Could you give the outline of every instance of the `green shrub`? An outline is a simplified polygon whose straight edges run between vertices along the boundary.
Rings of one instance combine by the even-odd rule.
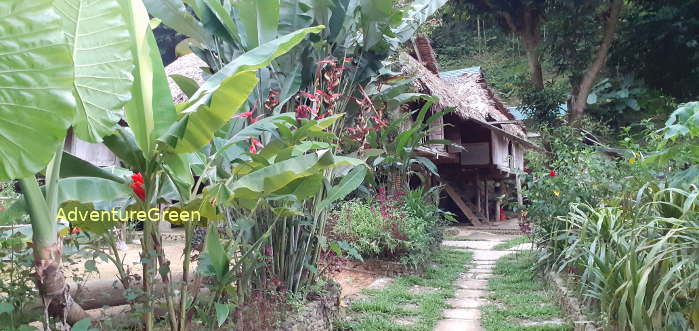
[[[441,241],[441,232],[439,228],[444,222],[444,215],[429,197],[432,192],[424,194],[422,189],[411,191],[406,194],[399,192],[390,196],[386,195],[384,190],[380,189],[378,194],[372,199],[357,199],[345,202],[332,216],[330,235],[335,241],[346,241],[364,257],[383,258],[397,260],[410,265],[416,265],[423,261],[429,251]]]

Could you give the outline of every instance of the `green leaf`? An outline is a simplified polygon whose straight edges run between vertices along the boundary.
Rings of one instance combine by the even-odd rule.
[[[307,34],[320,32],[324,28],[323,25],[299,30],[264,44],[238,57],[220,70],[206,81],[191,99],[198,101],[188,107],[197,107],[209,100],[203,97],[218,89],[222,82],[227,78],[239,72],[258,69],[269,65],[276,58],[286,53],[290,50],[305,38]]]
[[[69,153],[64,152],[62,157],[60,173],[60,178],[77,177],[93,177],[102,178],[122,183],[126,180],[113,172],[108,171],[103,168],[94,165]]]
[[[189,108],[181,113],[189,118],[182,119],[187,121],[183,137],[177,141],[175,149],[177,153],[189,153],[197,151],[209,143],[216,131],[223,127],[247,100],[249,95],[253,90],[257,84],[258,80],[254,71],[244,71],[233,75],[225,79],[217,90],[213,94],[210,107],[203,105],[195,109]]]
[[[91,322],[92,324],[92,319],[90,318],[86,318],[79,321],[72,326],[71,331],[86,331],[90,330]]]
[[[177,114],[172,99],[159,51],[149,24],[148,14],[140,0],[121,0],[132,38],[131,47],[136,65],[134,72],[134,81],[131,100],[125,106],[126,117],[130,127],[135,136],[135,140],[147,160],[155,153],[154,143],[156,139],[164,134],[177,119]]]
[[[240,14],[240,19],[244,26],[247,38],[246,43],[247,48],[251,49],[272,40],[276,37],[280,16],[280,5],[279,0],[239,0],[237,4]]]
[[[0,180],[5,180],[32,176],[45,167],[63,140],[74,114],[75,100],[72,93],[73,67],[69,49],[65,43],[60,16],[55,13],[51,6],[52,1],[46,0],[25,1],[19,0],[8,0],[0,2],[0,30],[3,36],[0,42]]]
[[[283,35],[295,31],[299,29],[309,27],[313,22],[313,17],[309,13],[309,9],[312,7],[311,0],[281,0],[280,4],[278,34]]]
[[[363,166],[358,166],[353,169],[344,177],[342,179],[338,185],[333,187],[332,188],[327,195],[316,207],[316,213],[326,208],[335,201],[342,199],[359,187],[363,182],[367,172],[367,167],[362,165]]]
[[[318,152],[293,158],[264,167],[241,177],[236,181],[230,182],[227,186],[231,193],[229,200],[233,200],[237,199],[241,206],[247,208],[254,208],[259,200],[273,193],[283,189],[291,183],[299,179],[322,173],[323,170],[330,168],[349,165],[355,165],[362,162],[358,160],[336,156],[335,158],[328,150],[318,151]]]
[[[114,135],[104,137],[104,144],[124,163],[129,167],[138,171],[145,171],[145,167],[146,161],[143,153],[137,144],[136,139],[131,129],[127,127],[123,127],[118,129]]]
[[[58,201],[60,203],[68,201],[77,201],[85,203],[90,202],[95,202],[110,201],[131,196],[131,189],[124,183],[119,183],[108,179],[91,177],[72,177],[70,178],[64,178],[59,181]]]
[[[194,184],[194,179],[190,167],[189,159],[187,155],[177,154],[166,154],[163,159],[163,167],[168,173],[181,194],[185,194],[184,199],[187,199]]]
[[[219,279],[223,279],[229,268],[229,260],[224,247],[219,238],[218,231],[216,227],[209,227],[206,239],[206,252],[210,260],[212,268]]]
[[[395,33],[401,44],[414,36],[420,26],[426,22],[429,18],[431,16],[444,5],[446,4],[448,0],[415,0],[408,7],[405,14],[402,19],[402,23],[396,28]]]
[[[9,313],[13,311],[14,311],[14,307],[12,304],[6,303],[0,303],[0,314],[5,313]]]
[[[169,75],[173,80],[189,99],[199,88],[198,84],[195,80],[185,76],[177,74]]]
[[[230,306],[227,304],[215,303],[216,319],[217,319],[218,327],[222,327],[220,326],[225,322],[229,315],[230,311]]]
[[[80,139],[91,142],[102,142],[102,137],[112,133],[121,116],[123,106],[131,97],[130,92],[132,81],[133,58],[130,49],[130,38],[123,13],[118,2],[113,0],[105,1],[83,0],[54,0],[54,8],[63,20],[63,30],[71,49],[75,66],[74,79],[74,95],[76,99],[76,110],[73,122],[73,130]]]
[[[238,28],[228,12],[221,4],[220,0],[203,0],[203,1],[211,12],[226,31],[228,35],[231,40],[239,40],[239,35]]]
[[[211,40],[210,36],[203,27],[201,23],[194,18],[187,10],[184,4],[181,0],[144,0],[145,5],[149,13],[155,17],[161,19],[164,24],[182,34],[197,40],[208,44]]]

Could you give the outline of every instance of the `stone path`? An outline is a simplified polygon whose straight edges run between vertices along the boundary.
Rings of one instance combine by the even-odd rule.
[[[488,293],[488,279],[492,277],[496,261],[500,258],[511,253],[516,250],[525,249],[529,247],[516,247],[506,251],[497,251],[493,249],[499,243],[509,240],[513,236],[493,235],[478,231],[467,233],[461,232],[459,237],[473,240],[463,241],[443,241],[442,246],[459,247],[455,249],[473,252],[473,262],[455,283],[460,288],[456,291],[455,298],[446,301],[451,307],[443,311],[443,319],[438,322],[435,331],[477,331],[484,330],[481,326],[481,306],[487,303],[486,297]]]

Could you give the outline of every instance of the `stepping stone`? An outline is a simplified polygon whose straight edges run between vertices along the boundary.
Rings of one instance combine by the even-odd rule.
[[[383,277],[375,280],[368,286],[367,285],[367,289],[372,289],[377,290],[385,288],[388,285],[395,279],[387,277]]]
[[[479,263],[476,261],[495,261],[504,256],[510,254],[512,254],[512,252],[506,251],[484,251],[474,250],[473,260],[477,262],[475,263]]]
[[[523,251],[535,249],[534,248],[532,244],[533,243],[525,243],[514,246],[508,249],[510,251]]]
[[[518,323],[521,326],[529,327],[534,326],[541,326],[539,327],[548,326],[560,326],[566,324],[566,323],[567,322],[562,319],[556,318],[555,319],[539,321],[533,321],[525,320]]]
[[[463,280],[459,280],[454,284],[457,286],[463,289],[483,289],[483,290],[487,289],[488,285],[488,281],[486,280],[468,279],[461,279]]]
[[[491,278],[495,275],[491,273],[471,273],[469,274],[468,275],[469,279],[484,280],[486,280]]]
[[[484,297],[488,295],[488,291],[479,289],[458,289],[455,294],[456,298],[458,299],[473,298],[477,298]]]
[[[468,309],[464,308],[456,308],[454,309],[447,309],[443,311],[443,316],[449,319],[477,320],[480,320],[481,314],[480,310],[477,308],[472,308]]]
[[[456,308],[469,308],[473,309],[474,308],[478,308],[483,305],[488,303],[488,301],[484,299],[479,298],[457,298],[449,299],[446,301],[451,307]]]
[[[453,247],[465,248],[477,250],[492,250],[500,242],[490,241],[442,241],[442,245]]]
[[[469,272],[478,273],[492,273],[492,272],[494,269],[494,265],[479,265],[479,266],[472,268],[468,270]]]
[[[480,320],[473,320],[451,319],[446,319],[438,321],[435,331],[480,331],[484,330],[480,325]]]
[[[398,317],[393,320],[395,324],[402,326],[411,326],[416,324],[418,320],[418,318],[414,316],[400,316],[402,317]]]
[[[413,285],[408,291],[409,293],[414,294],[420,294],[433,293],[437,291],[437,289],[436,288],[423,286],[417,285]]]

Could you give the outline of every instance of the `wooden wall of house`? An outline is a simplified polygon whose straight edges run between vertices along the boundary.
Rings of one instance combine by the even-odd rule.
[[[484,167],[492,164],[491,151],[491,137],[490,130],[481,126],[468,122],[460,125],[460,136],[463,148],[465,149],[461,151],[461,165],[476,167]]]
[[[103,167],[112,166],[119,166],[119,161],[116,155],[111,152],[105,145],[86,142],[78,139],[70,130],[66,138],[64,150],[73,155],[89,162],[97,166]]]
[[[491,131],[492,153],[492,157],[493,163],[497,168],[505,171],[509,170],[509,159],[510,161],[508,146],[510,141],[504,135],[498,134],[495,132]]]

